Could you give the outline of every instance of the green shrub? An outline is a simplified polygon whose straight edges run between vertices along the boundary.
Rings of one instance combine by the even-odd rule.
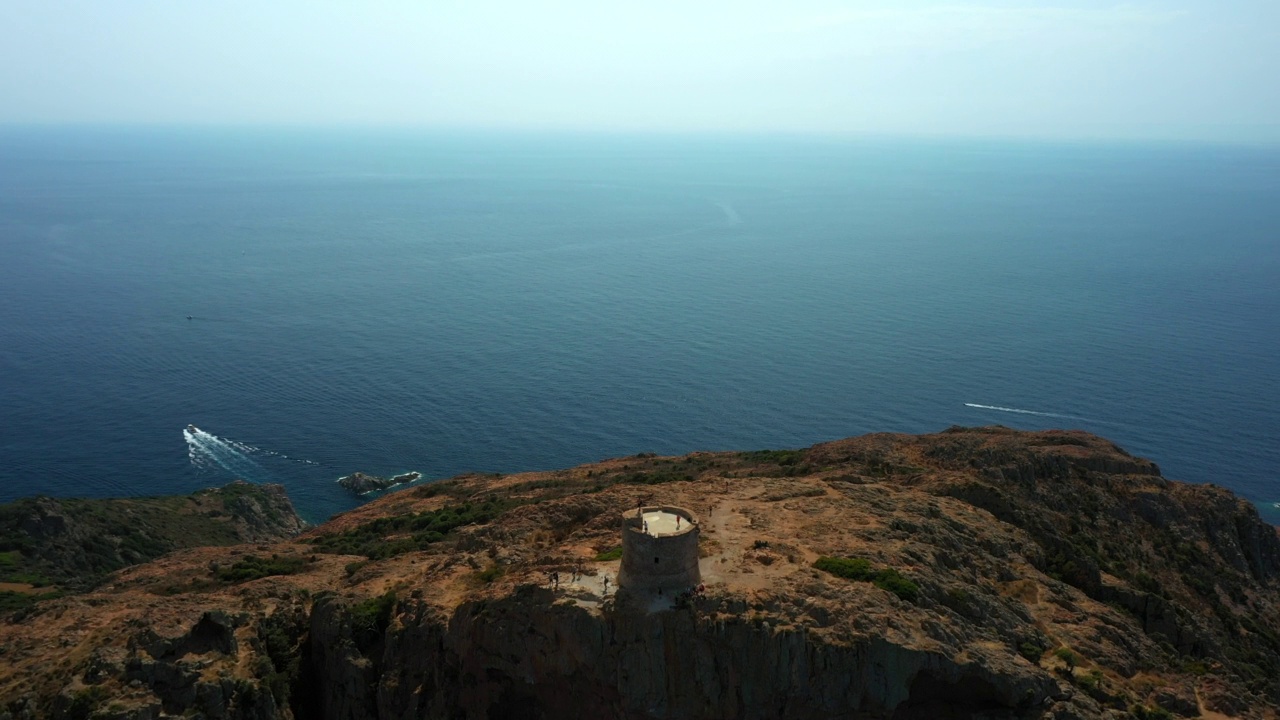
[[[670,470],[661,470],[649,473],[641,472],[636,472],[621,476],[617,481],[622,484],[645,485],[651,485],[694,480],[694,476],[689,473],[680,473]]]
[[[478,576],[481,581],[487,584],[491,583],[502,577],[505,573],[506,567],[500,564],[494,564],[479,573]]]
[[[914,603],[918,599],[919,591],[918,585],[900,574],[897,570],[887,569],[877,572],[872,584],[894,594],[903,600]]]
[[[603,562],[608,561],[620,560],[622,556],[622,547],[619,546],[610,550],[598,553],[595,557],[595,560]]]
[[[259,647],[262,654],[258,659],[255,674],[264,681],[264,685],[271,694],[278,707],[288,707],[290,696],[300,676],[302,657],[298,647],[305,630],[303,616],[280,611],[262,619],[257,628]]]
[[[395,593],[390,591],[380,596],[368,599],[352,607],[350,611],[353,639],[364,656],[381,639],[390,623],[396,600]]]
[[[94,715],[95,711],[105,700],[107,693],[106,689],[100,686],[91,686],[73,693],[64,716],[73,720],[87,720]]]
[[[874,576],[869,560],[859,558],[840,558],[823,556],[813,563],[813,567],[843,578],[860,581],[871,581]]]
[[[901,599],[914,603],[919,597],[919,586],[893,569],[872,570],[870,561],[862,558],[837,558],[823,556],[813,563],[813,567],[843,578],[857,581],[872,582],[875,586],[892,593]]]
[[[289,575],[299,573],[309,564],[305,557],[290,555],[286,556],[272,555],[269,559],[255,556],[246,556],[229,567],[221,567],[214,572],[215,579],[230,583],[241,583],[270,576]]]
[[[459,527],[486,523],[519,503],[488,498],[484,502],[447,506],[436,510],[375,519],[344,532],[318,537],[311,541],[317,550],[330,554],[363,555],[373,561],[423,549],[442,540]],[[388,540],[393,535],[406,536]]]
[[[1162,587],[1158,580],[1145,572],[1139,571],[1134,575],[1133,580],[1135,586],[1140,590],[1149,593],[1158,595],[1162,593]]]
[[[1073,668],[1079,663],[1080,659],[1079,655],[1067,647],[1062,647],[1054,650],[1054,656],[1063,661],[1069,669]]]
[[[1093,669],[1086,674],[1076,677],[1075,683],[1095,698],[1102,694],[1103,674],[1101,670]]]
[[[6,612],[16,612],[20,610],[27,610],[42,600],[52,600],[52,598],[64,596],[60,591],[56,591],[41,593],[35,593],[0,591],[0,614],[6,614]]]
[[[805,456],[805,450],[762,450],[739,453],[739,458],[750,462],[783,466],[790,466],[798,464]]]
[[[1033,663],[1039,663],[1045,649],[1037,644],[1029,641],[1025,641],[1019,644],[1018,650],[1019,654]]]

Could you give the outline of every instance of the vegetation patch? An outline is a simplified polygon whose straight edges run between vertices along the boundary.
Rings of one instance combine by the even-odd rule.
[[[264,682],[278,707],[288,707],[301,673],[302,652],[300,652],[301,639],[306,629],[306,614],[296,612],[280,611],[262,619],[257,628],[257,644],[261,654],[257,674]]]
[[[90,686],[74,692],[71,696],[63,716],[72,720],[88,720],[96,714],[95,712],[107,697],[107,690],[100,686]]]
[[[27,610],[40,601],[60,597],[63,593],[59,591],[53,591],[41,593],[30,593],[6,591],[0,591],[0,614],[5,614]]]
[[[858,581],[869,582],[882,589],[892,593],[901,599],[914,603],[919,597],[919,586],[893,568],[873,569],[870,561],[862,558],[841,558],[823,556],[814,562],[813,567],[843,578]]]
[[[621,546],[599,553],[595,556],[595,560],[603,562],[609,561],[620,560],[622,556],[623,550]]]
[[[643,485],[652,485],[684,481],[692,481],[696,478],[690,473],[666,469],[650,472],[635,472],[620,476],[616,481],[622,484]]]
[[[1019,654],[1029,661],[1038,664],[1044,652],[1044,648],[1040,645],[1031,641],[1023,641],[1018,648]]]
[[[0,582],[26,583],[38,586],[55,584],[75,592],[90,588],[110,573],[130,565],[146,562],[179,548],[234,545],[245,541],[235,526],[237,518],[263,519],[274,524],[287,520],[277,508],[284,507],[277,496],[256,485],[236,481],[224,487],[181,496],[161,496],[117,499],[27,498],[0,505]]]
[[[367,656],[369,652],[381,639],[390,623],[396,600],[395,592],[388,592],[380,596],[368,599],[350,608],[353,638],[361,653]]]
[[[214,571],[214,577],[221,582],[230,583],[242,583],[270,576],[291,575],[303,571],[309,563],[308,558],[289,554],[284,556],[273,554],[269,559],[256,556],[246,556],[228,567],[221,567]]]
[[[464,503],[435,510],[381,518],[368,522],[347,531],[316,538],[310,541],[318,551],[330,554],[362,555],[374,561],[424,549],[444,539],[456,529],[464,526],[488,523],[518,503],[508,500],[500,500],[491,497],[480,503]]]
[[[738,457],[750,463],[784,466],[793,466],[801,463],[807,454],[805,450],[759,450],[739,453]]]
[[[495,563],[488,568],[478,573],[477,577],[485,584],[490,584],[505,575],[506,571],[506,567],[500,564]]]
[[[1080,663],[1080,659],[1079,655],[1069,648],[1065,647],[1061,647],[1054,651],[1054,656],[1063,662],[1069,670],[1073,669]]]

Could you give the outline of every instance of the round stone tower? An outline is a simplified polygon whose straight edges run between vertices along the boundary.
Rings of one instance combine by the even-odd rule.
[[[695,515],[686,509],[670,506],[647,506],[625,512],[622,519],[622,558],[617,580],[619,587],[635,591],[677,592],[697,586],[701,581],[699,569],[699,523]]]

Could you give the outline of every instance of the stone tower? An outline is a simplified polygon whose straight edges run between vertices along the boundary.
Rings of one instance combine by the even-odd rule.
[[[701,581],[699,569],[699,523],[695,515],[686,509],[670,506],[647,506],[625,512],[622,519],[622,559],[617,581],[620,587],[634,591],[645,591],[675,593],[697,586]]]

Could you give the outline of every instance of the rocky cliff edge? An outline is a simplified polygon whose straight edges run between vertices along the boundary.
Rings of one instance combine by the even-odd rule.
[[[877,434],[794,450],[620,458],[558,472],[462,477],[391,494],[286,542],[184,550],[118,573],[92,593],[44,601],[22,621],[0,625],[0,717],[207,718],[1165,718],[1275,718],[1280,704],[1280,539],[1249,504],[1218,487],[1166,481],[1156,466],[1090,434],[1060,431],[1030,433],[994,428],[957,428],[926,436]],[[636,596],[616,587],[619,514],[641,503],[666,503],[694,509],[702,519],[701,588],[674,596]]]

